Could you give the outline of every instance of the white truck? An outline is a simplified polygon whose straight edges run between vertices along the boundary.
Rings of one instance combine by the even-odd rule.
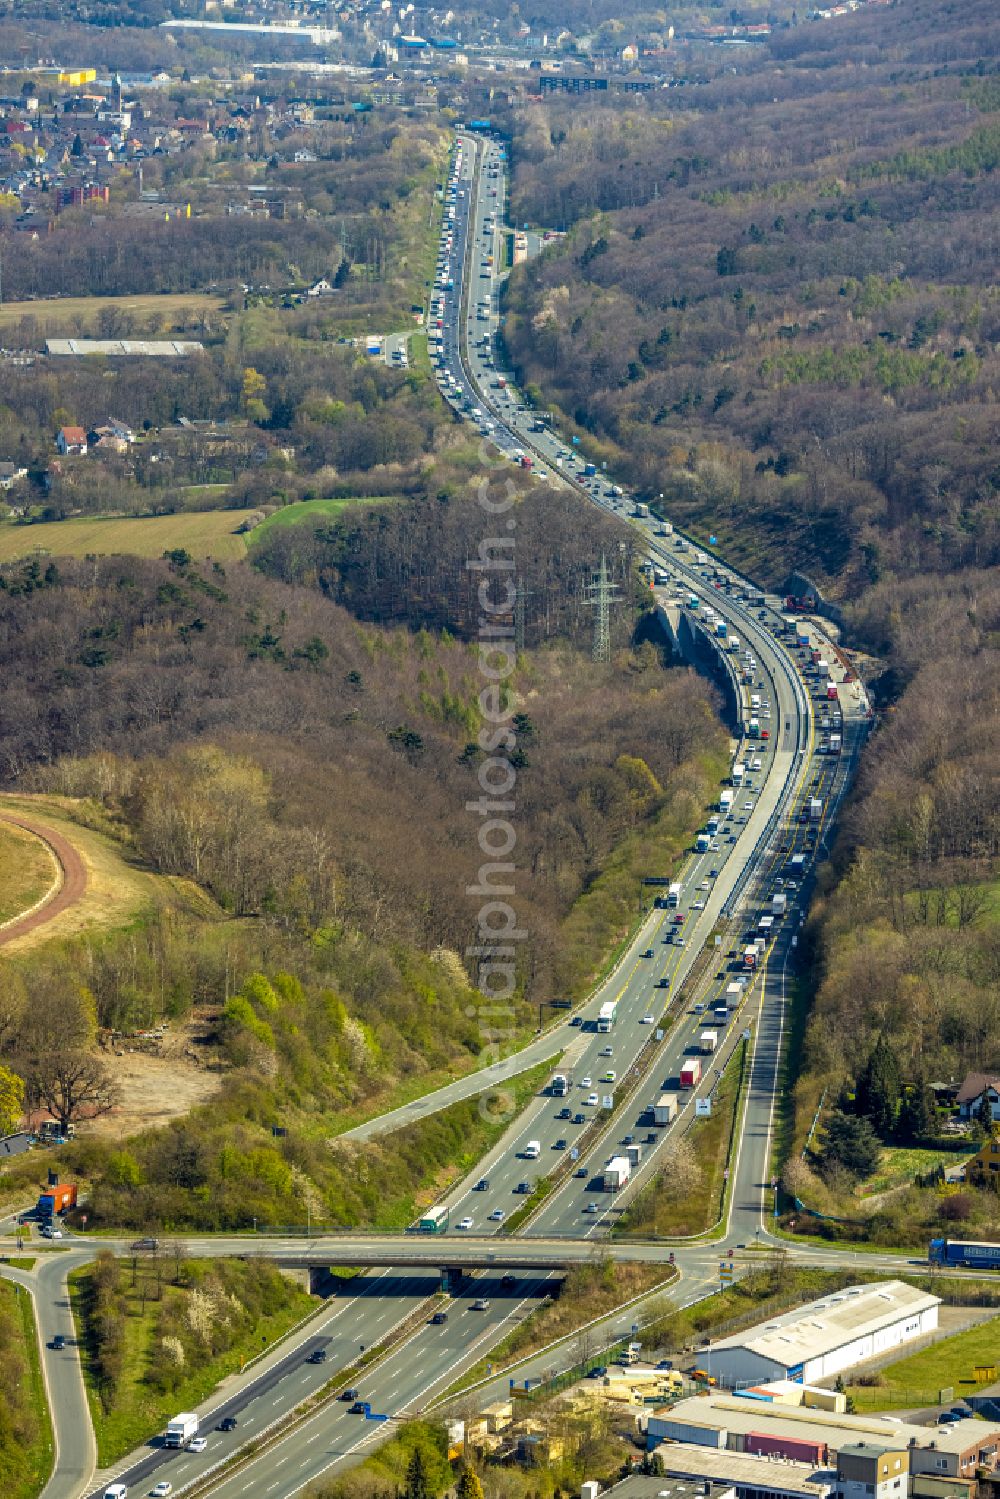
[[[610,1192],[619,1191],[627,1182],[631,1173],[631,1164],[626,1156],[614,1156],[606,1165],[603,1175],[603,1189]]]
[[[787,895],[781,892],[777,892],[772,895],[771,905],[772,915],[776,917],[781,917],[785,915],[787,904]]]
[[[636,502],[634,509],[634,514],[636,518],[649,518],[649,505],[643,502]]]
[[[197,1414],[188,1412],[180,1414],[170,1420],[167,1425],[164,1440],[164,1446],[168,1448],[180,1448],[185,1447],[199,1434],[199,1418]]]
[[[731,778],[733,787],[738,787],[742,785],[745,774],[745,765],[741,762],[737,762],[732,765]]]
[[[525,1159],[532,1160],[539,1158],[541,1149],[540,1142],[536,1140],[530,1140],[525,1147],[523,1154]]]
[[[653,1107],[653,1123],[659,1126],[669,1125],[677,1115],[678,1105],[677,1094],[664,1092],[660,1095]]]
[[[718,1042],[718,1032],[713,1029],[705,1029],[700,1036],[700,1047],[702,1054],[709,1055],[713,1054],[717,1050]]]
[[[808,808],[808,817],[810,822],[817,822],[821,820],[822,816],[822,802],[819,798],[813,797],[809,799]]]
[[[667,904],[669,908],[676,908],[679,904],[682,892],[682,887],[680,882],[672,882],[668,889]]]
[[[734,801],[734,790],[727,788],[721,792],[719,805],[721,815],[725,817],[731,814]]]

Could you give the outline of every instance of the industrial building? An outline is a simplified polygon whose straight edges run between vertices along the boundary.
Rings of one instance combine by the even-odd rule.
[[[810,1384],[829,1377],[922,1336],[937,1328],[940,1299],[900,1281],[850,1287],[778,1316],[762,1326],[717,1342],[702,1356],[705,1367],[720,1385],[735,1389],[774,1379],[790,1379]]]
[[[1000,1454],[1000,1424],[970,1418],[939,1426],[922,1426],[904,1421],[891,1414],[860,1416],[812,1406],[791,1406],[776,1400],[711,1391],[682,1401],[646,1418],[647,1449],[674,1460],[679,1449],[673,1443],[699,1447],[707,1460],[736,1453],[745,1461],[752,1455],[798,1466],[835,1467],[841,1452],[863,1445],[908,1453],[912,1492],[918,1492],[918,1476],[969,1480],[979,1468],[995,1472]]]

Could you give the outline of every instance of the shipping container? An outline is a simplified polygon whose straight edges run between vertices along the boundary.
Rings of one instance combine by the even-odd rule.
[[[50,1185],[41,1192],[36,1205],[36,1211],[39,1216],[49,1218],[66,1213],[77,1204],[77,1187],[75,1183]]]
[[[631,1164],[626,1156],[616,1156],[609,1161],[603,1172],[603,1190],[612,1192],[620,1190],[627,1182],[631,1173]]]
[[[817,1466],[825,1466],[828,1453],[827,1444],[819,1440],[760,1432],[748,1432],[745,1438],[744,1449],[746,1453],[761,1456],[773,1456]]]
[[[700,1047],[703,1054],[710,1055],[716,1051],[718,1046],[718,1032],[713,1029],[707,1029],[701,1032],[699,1040]]]

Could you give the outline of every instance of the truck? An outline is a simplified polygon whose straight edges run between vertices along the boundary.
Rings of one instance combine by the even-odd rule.
[[[756,739],[760,737],[760,725],[759,720],[755,717],[751,717],[747,725],[747,736],[752,739]]]
[[[829,741],[829,753],[832,755],[840,755],[842,748],[842,735],[838,733],[831,733]]]
[[[633,513],[635,517],[644,519],[649,517],[649,508],[648,504],[641,502],[636,502]]]
[[[673,535],[673,524],[668,521],[663,521],[658,528],[657,534],[662,537]]]
[[[728,1004],[721,1003],[713,1008],[713,1018],[718,1026],[723,1026],[728,1023],[729,1013]]]
[[[625,1153],[630,1165],[633,1170],[637,1168],[641,1162],[643,1148],[641,1143],[636,1142],[626,1146]]]
[[[794,854],[789,861],[789,872],[797,878],[801,878],[804,875],[806,866],[806,858],[804,854]]]
[[[688,608],[692,611],[697,611],[699,607],[699,599],[697,595],[693,593],[688,593],[687,600]]]
[[[930,1240],[928,1259],[933,1264],[960,1266],[980,1269],[987,1268],[1000,1270],[1000,1243],[985,1241],[955,1241],[945,1238]]]
[[[48,1220],[64,1214],[77,1205],[77,1187],[75,1183],[50,1185],[41,1191],[35,1209],[37,1217]]]
[[[732,789],[724,789],[720,796],[720,811],[723,819],[731,814],[734,802],[734,793]]]
[[[627,1182],[631,1174],[631,1164],[626,1156],[620,1155],[611,1158],[604,1169],[602,1183],[604,1191],[612,1192],[620,1190]]]
[[[666,586],[669,580],[669,575],[663,567],[655,566],[653,572],[654,583],[658,586]]]
[[[756,967],[758,953],[755,944],[749,944],[744,948],[743,957],[743,963],[746,968],[751,969]]]
[[[706,831],[697,833],[695,847],[697,853],[703,853],[708,851],[710,847],[711,841],[710,834]]]
[[[563,1097],[567,1096],[568,1090],[568,1082],[567,1078],[564,1074],[558,1073],[553,1076],[550,1086],[550,1094],[554,1097]]]
[[[738,787],[742,785],[745,773],[745,768],[743,762],[735,762],[732,768],[730,777],[733,787]]]
[[[759,714],[761,706],[761,699],[759,694],[752,694],[750,697],[750,709],[753,714]]]
[[[653,1121],[655,1125],[662,1126],[669,1125],[676,1116],[678,1109],[678,1101],[675,1093],[663,1092],[653,1106]]]
[[[811,822],[819,822],[822,817],[822,802],[820,798],[812,797],[808,803],[808,820]]]
[[[703,1055],[711,1055],[717,1050],[718,1044],[718,1032],[714,1029],[707,1029],[702,1031],[699,1040],[699,1044]]]
[[[787,906],[787,896],[781,892],[777,892],[772,895],[771,904],[772,915],[776,917],[781,917],[785,915]]]
[[[164,1438],[164,1446],[168,1448],[180,1448],[185,1447],[199,1434],[199,1416],[195,1413],[190,1412],[177,1415],[168,1422]]]
[[[700,1058],[696,1057],[685,1060],[680,1071],[680,1085],[683,1089],[696,1086],[701,1079],[702,1067]]]
[[[738,1006],[741,1000],[743,992],[743,985],[738,980],[728,983],[725,995],[727,1006],[732,1007]]]
[[[761,916],[758,922],[758,930],[765,938],[771,935],[774,921],[774,916],[770,914],[766,914]]]
[[[719,639],[726,640],[728,635],[728,626],[726,620],[720,619],[716,621],[715,631],[716,635]]]
[[[833,701],[838,700],[838,689],[837,685],[833,680],[828,680],[826,687],[826,695],[828,700]]]
[[[602,1034],[611,1033],[616,1017],[616,1001],[609,1001],[602,1004],[597,1021],[597,1031]]]
[[[708,559],[706,554],[702,551],[698,551],[696,554],[696,562],[699,566],[703,566],[707,565]]]
[[[530,1140],[525,1147],[523,1153],[524,1158],[530,1160],[538,1159],[541,1151],[541,1146],[539,1140]]]
[[[679,904],[682,892],[682,887],[680,882],[673,882],[669,885],[667,899],[667,906],[670,908],[677,908]]]
[[[595,464],[589,462],[584,464],[584,475],[587,477],[592,477],[596,476],[597,470]]]
[[[436,1206],[428,1211],[424,1216],[419,1219],[417,1226],[417,1230],[422,1233],[443,1233],[448,1229],[450,1218],[450,1209],[446,1206]]]

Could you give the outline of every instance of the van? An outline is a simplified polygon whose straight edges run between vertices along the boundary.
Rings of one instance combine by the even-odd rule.
[[[116,1482],[110,1485],[105,1489],[103,1499],[127,1499],[127,1487],[124,1483]]]
[[[527,1144],[523,1153],[525,1159],[538,1159],[540,1155],[540,1142],[536,1140],[530,1140]]]

